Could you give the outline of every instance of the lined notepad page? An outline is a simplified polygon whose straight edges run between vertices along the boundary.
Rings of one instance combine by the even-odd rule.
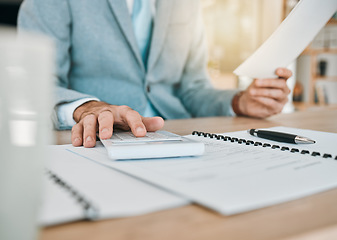
[[[299,198],[337,187],[337,162],[332,159],[325,159],[321,157],[315,157],[268,148],[250,146],[208,138],[196,136],[189,136],[193,139],[202,142],[206,145],[206,152],[203,156],[187,158],[153,160],[113,162],[96,159],[96,161],[146,180],[164,188],[182,195],[187,198],[221,213],[227,215],[239,213]],[[335,135],[331,135],[330,140],[336,143]],[[230,136],[240,133],[224,133]],[[314,136],[306,136],[314,139]]]

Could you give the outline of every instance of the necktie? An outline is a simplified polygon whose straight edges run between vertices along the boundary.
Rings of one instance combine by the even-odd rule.
[[[153,22],[151,10],[151,5],[150,0],[134,0],[133,10],[132,15],[132,20],[134,28],[134,31],[136,39],[142,58],[145,68],[147,67],[147,63],[149,50],[151,42],[152,32],[153,26]]]
[[[152,34],[153,24],[153,20],[151,10],[151,5],[150,0],[134,0],[132,15],[132,20],[136,39],[142,58],[146,70],[147,67],[147,63]],[[148,101],[145,111],[142,115],[145,117],[159,116],[158,112],[154,108],[150,101]]]

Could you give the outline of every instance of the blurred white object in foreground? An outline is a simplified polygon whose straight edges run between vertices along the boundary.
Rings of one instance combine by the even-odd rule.
[[[51,109],[50,102],[54,63],[54,50],[52,42],[48,39],[38,35],[21,33],[19,38],[14,30],[0,28],[0,155],[0,239],[25,239],[29,240],[37,238],[37,209],[40,199],[44,161],[46,156],[44,147],[49,143],[50,137],[49,121]]]

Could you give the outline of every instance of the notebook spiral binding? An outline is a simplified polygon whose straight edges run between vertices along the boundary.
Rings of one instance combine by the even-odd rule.
[[[88,200],[80,193],[66,182],[50,170],[46,169],[46,174],[49,178],[51,180],[56,184],[57,184],[64,189],[69,192],[74,199],[80,204],[84,212],[84,215],[86,219],[90,220],[94,220],[98,218],[99,217],[99,213],[98,208],[97,208]]]
[[[272,145],[268,143],[262,143],[262,142],[243,139],[241,139],[234,137],[226,136],[218,134],[214,134],[205,132],[193,131],[192,134],[193,135],[201,136],[211,138],[218,140],[233,142],[235,142],[239,144],[249,145],[265,147],[265,148],[268,147],[272,149],[278,149],[282,151],[289,151],[292,153],[299,153],[304,155],[307,154],[313,156],[320,156],[324,158],[333,158],[332,154],[324,153],[325,154],[318,152],[314,151],[310,152],[309,150],[300,150],[296,148],[290,148],[286,146],[276,145]],[[335,160],[337,160],[337,154],[334,159]]]

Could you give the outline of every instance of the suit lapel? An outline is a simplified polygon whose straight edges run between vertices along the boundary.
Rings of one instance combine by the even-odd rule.
[[[151,70],[158,58],[160,54],[162,48],[165,41],[166,36],[170,19],[172,7],[172,0],[157,0],[157,5],[154,23],[154,27],[149,56],[148,65],[148,70]]]
[[[140,53],[134,34],[132,21],[125,0],[121,1],[122,0],[108,0],[108,1],[120,27],[124,35],[134,54],[139,64],[143,70],[144,71],[146,70],[145,69]]]

